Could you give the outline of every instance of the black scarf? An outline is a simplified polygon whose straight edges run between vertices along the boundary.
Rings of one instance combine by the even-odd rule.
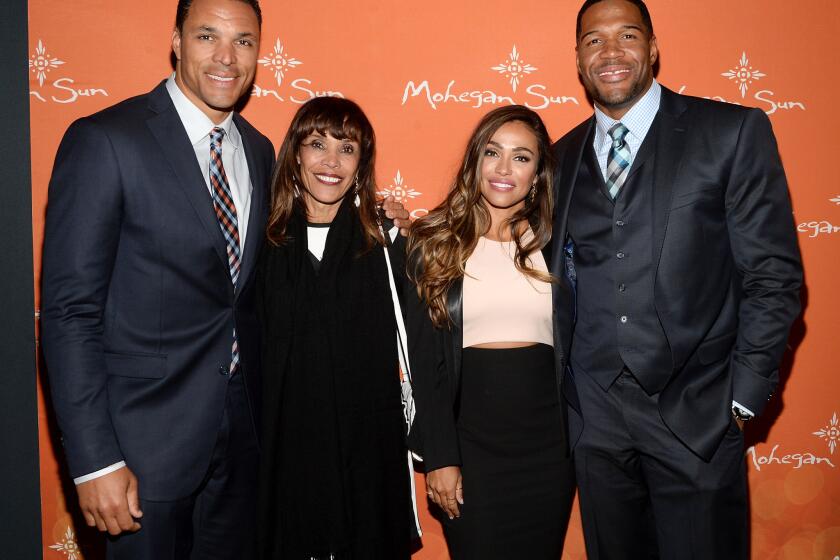
[[[298,212],[287,227],[292,240],[280,247],[267,247],[261,258],[259,283],[263,323],[263,451],[259,527],[262,558],[360,558],[397,558],[393,543],[404,542],[408,548],[408,516],[391,513],[410,511],[404,460],[405,441],[402,432],[394,318],[384,256],[379,245],[368,250],[355,205],[345,199],[331,225],[319,271],[315,272],[308,254],[305,217]]]

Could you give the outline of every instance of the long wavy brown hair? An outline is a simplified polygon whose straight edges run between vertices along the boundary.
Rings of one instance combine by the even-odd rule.
[[[287,228],[289,221],[296,209],[306,215],[306,207],[298,185],[302,185],[297,158],[302,142],[314,132],[324,135],[329,135],[339,140],[353,140],[360,145],[360,158],[356,176],[360,203],[357,210],[363,228],[367,235],[367,249],[384,242],[378,227],[375,175],[375,135],[371,124],[361,108],[351,100],[335,97],[316,97],[302,105],[295,115],[279,150],[271,181],[271,208],[266,231],[268,241],[277,247],[288,240]],[[353,196],[354,189],[350,188],[345,196]]]
[[[413,223],[408,240],[409,264],[408,276],[415,282],[419,296],[427,303],[433,324],[440,328],[449,327],[451,322],[446,303],[448,291],[454,282],[465,275],[466,261],[473,252],[480,237],[487,233],[491,225],[491,218],[481,194],[481,164],[488,143],[499,128],[508,122],[517,121],[526,125],[536,137],[538,146],[538,159],[534,197],[502,225],[509,228],[516,247],[514,262],[517,269],[528,276],[546,282],[554,281],[551,275],[533,268],[528,257],[533,252],[542,248],[550,241],[553,209],[552,180],[553,165],[548,132],[540,117],[533,111],[521,105],[512,105],[493,110],[483,117],[471,135],[459,171],[445,200],[427,215]],[[533,232],[533,237],[525,239],[528,225]]]

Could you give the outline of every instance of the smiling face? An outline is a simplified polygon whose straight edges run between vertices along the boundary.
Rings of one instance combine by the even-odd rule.
[[[537,138],[531,129],[521,121],[509,121],[498,128],[486,145],[480,166],[481,174],[481,195],[491,216],[493,230],[499,227],[503,221],[511,216],[523,207],[531,188],[536,183],[539,158],[539,150]]]
[[[215,123],[220,123],[233,108],[236,103],[250,88],[256,71],[260,33],[258,18],[253,8],[247,3],[237,0],[194,0],[181,30],[175,29],[172,39],[172,48],[177,60],[175,80],[181,91]]]
[[[626,0],[605,0],[591,6],[582,16],[580,33],[577,46],[577,66],[585,87],[601,110],[614,119],[620,119],[649,88],[653,79],[653,65],[659,55],[655,37],[651,36],[638,8]]]
[[[358,170],[360,159],[360,147],[357,141],[349,139],[338,139],[329,134],[324,135],[316,131],[307,136],[301,144],[298,154],[299,173],[302,183],[302,194],[310,220],[318,222],[331,222],[337,211],[339,204],[353,185]]]

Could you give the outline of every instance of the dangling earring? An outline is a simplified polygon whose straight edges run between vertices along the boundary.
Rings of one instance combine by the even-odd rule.
[[[530,190],[528,197],[529,199],[529,203],[533,203],[535,198],[536,192],[536,183],[533,183]]]
[[[297,177],[294,173],[292,178],[293,182],[293,194],[295,198],[301,197],[300,188],[298,184]],[[299,166],[301,161],[299,156],[296,156],[296,161]]]
[[[358,176],[357,176],[355,177],[354,178],[353,187],[353,191],[355,195],[354,204],[355,202],[356,207],[360,207],[360,198],[359,193],[358,195],[360,189],[358,181]]]

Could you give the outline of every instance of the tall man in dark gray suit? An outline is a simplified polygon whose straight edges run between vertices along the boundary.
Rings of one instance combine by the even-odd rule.
[[[648,9],[642,0],[586,0],[577,19],[577,60],[580,76],[595,104],[595,114],[556,143],[558,204],[554,239],[566,239],[566,269],[576,276],[576,309],[570,363],[564,389],[571,406],[570,421],[588,558],[746,559],[749,545],[742,422],[760,413],[778,385],[778,370],[791,324],[800,311],[801,266],[786,180],[768,118],[760,111],[679,95],[657,84],[652,73],[659,52]]]
[[[87,523],[118,537],[108,540],[108,558],[152,559],[167,558],[248,558],[251,539],[258,450],[259,342],[252,283],[268,209],[268,185],[274,151],[271,142],[232,109],[252,85],[258,57],[261,15],[257,0],[180,0],[171,44],[177,60],[175,73],[149,92],[72,123],[60,146],[50,184],[43,259],[42,332],[52,394],[69,466]]]

